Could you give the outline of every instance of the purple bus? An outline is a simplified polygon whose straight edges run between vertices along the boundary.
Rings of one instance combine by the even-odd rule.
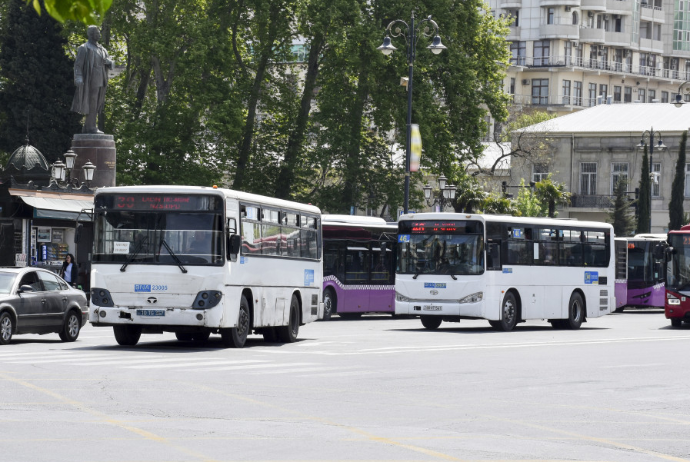
[[[626,308],[664,308],[665,300],[665,286],[662,271],[662,262],[655,259],[653,253],[656,245],[666,245],[666,235],[646,234],[628,238],[615,238],[616,254],[616,279],[615,284],[616,312],[622,312]]]
[[[395,271],[397,224],[388,224],[381,218],[361,216],[337,215],[322,215],[323,253],[323,282],[324,320],[330,319],[333,314],[338,314],[341,318],[350,319],[359,318],[364,313],[395,313]]]

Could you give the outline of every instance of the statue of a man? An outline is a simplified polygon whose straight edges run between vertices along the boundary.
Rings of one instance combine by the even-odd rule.
[[[99,27],[92,25],[87,28],[88,41],[78,47],[74,70],[74,78],[76,89],[71,110],[87,116],[81,133],[103,134],[97,127],[97,114],[103,110],[108,79],[108,69],[112,69],[113,63],[109,58],[107,51],[97,42],[101,37]]]

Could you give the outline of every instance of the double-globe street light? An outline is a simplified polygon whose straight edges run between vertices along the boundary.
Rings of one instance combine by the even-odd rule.
[[[437,197],[432,197],[433,188],[428,182],[423,188],[425,200],[430,207],[437,204],[439,205],[439,209],[442,213],[445,206],[450,204],[455,197],[456,193],[457,187],[453,185],[447,185],[447,179],[443,174],[438,178],[439,192]]]
[[[411,159],[411,125],[413,78],[413,69],[416,52],[416,47],[418,40],[421,36],[430,37],[434,36],[432,42],[427,48],[435,54],[441,53],[446,47],[441,43],[441,39],[438,33],[439,28],[436,22],[429,17],[420,21],[416,28],[415,23],[415,14],[413,9],[409,24],[402,20],[398,19],[390,22],[386,29],[386,35],[382,45],[377,48],[385,55],[391,55],[397,48],[392,45],[391,41],[391,37],[404,37],[406,42],[408,66],[409,74],[407,84],[408,99],[407,116],[406,153],[405,168],[404,213],[408,213],[409,205],[410,167]],[[428,24],[433,27],[433,33],[429,32]],[[398,27],[392,28],[397,24],[404,26],[404,28]]]
[[[660,132],[655,132],[652,126],[652,129],[643,132],[640,142],[637,147],[642,148],[646,145],[645,138],[649,138],[649,169],[650,181],[649,204],[649,232],[652,233],[652,209],[653,187],[655,183],[658,183],[658,178],[655,171],[653,173],[653,154],[655,146],[653,137],[658,136],[659,139],[656,148],[661,151],[667,148],[663,143]]]

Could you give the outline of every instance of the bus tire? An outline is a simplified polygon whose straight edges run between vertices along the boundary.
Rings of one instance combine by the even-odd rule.
[[[133,346],[137,344],[141,336],[142,330],[140,326],[128,325],[117,325],[113,327],[115,338],[118,344],[124,346]]]
[[[673,318],[675,319],[671,319],[671,326],[675,328],[677,328],[681,327],[682,323],[682,321],[681,319],[677,319]]]
[[[191,333],[183,332],[176,332],[175,335],[178,341],[188,342],[192,341],[192,337],[193,338]]]
[[[554,329],[564,329],[566,326],[566,321],[561,319],[551,319],[553,320],[549,320],[549,321]]]
[[[585,313],[584,310],[584,303],[580,294],[574,291],[570,299],[568,306],[568,316],[567,320],[564,320],[565,327],[572,330],[579,329],[583,321]]]
[[[226,347],[241,348],[245,345],[250,328],[250,321],[249,304],[245,296],[242,294],[238,316],[237,326],[232,328],[221,329],[221,338],[223,343]]]
[[[0,316],[0,344],[5,345],[9,344],[11,340],[12,336],[14,332],[14,321],[12,316],[7,312],[3,312]]]
[[[210,332],[197,332],[192,334],[191,339],[195,344],[200,345],[205,344],[208,340],[210,336]]]
[[[429,330],[435,330],[441,325],[442,321],[442,317],[438,316],[422,315],[424,316],[420,316],[421,322],[424,327]]]
[[[267,327],[262,329],[262,334],[265,342],[270,343],[274,343],[278,341],[278,339],[276,331],[274,327]]]
[[[518,305],[514,293],[509,291],[506,294],[501,305],[501,319],[496,322],[494,329],[507,332],[513,330],[518,321]]]
[[[291,299],[289,322],[287,326],[279,326],[275,328],[279,340],[284,343],[294,343],[297,339],[299,328],[299,303],[296,296],[294,294]]]
[[[332,288],[327,288],[324,292],[323,298],[324,304],[324,313],[323,320],[330,320],[333,314],[337,312],[337,300],[334,292]]]

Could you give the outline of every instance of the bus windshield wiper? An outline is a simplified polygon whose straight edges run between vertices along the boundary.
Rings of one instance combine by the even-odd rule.
[[[162,239],[161,242],[165,247],[168,252],[169,252],[173,259],[180,269],[181,269],[182,273],[187,273],[187,271],[184,267],[182,263],[165,240],[166,239]]]
[[[142,249],[144,244],[146,243],[148,239],[148,235],[146,235],[138,244],[134,251],[130,256],[130,257],[127,262],[124,263],[120,269],[121,272],[125,272],[126,269],[129,264],[133,262],[136,257],[138,256]]]

